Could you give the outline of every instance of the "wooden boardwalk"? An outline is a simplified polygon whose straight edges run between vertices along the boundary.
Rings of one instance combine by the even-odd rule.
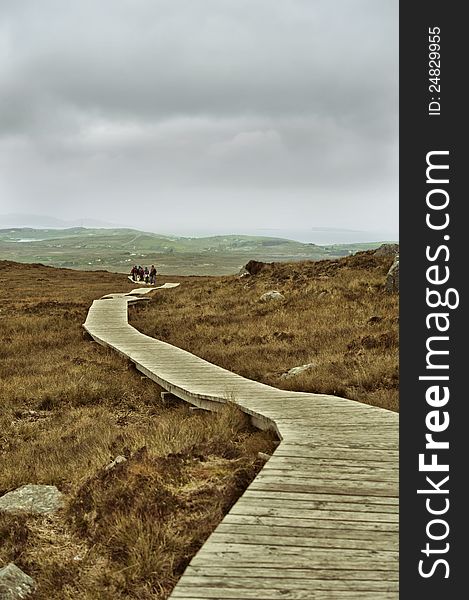
[[[84,327],[94,340],[130,358],[139,370],[170,392],[196,406],[215,410],[224,402],[232,398],[259,428],[275,430],[282,441],[273,455],[193,559],[171,594],[173,599],[286,600],[344,599],[377,600],[398,598],[398,414],[334,396],[284,391],[244,378],[205,361],[188,352],[140,333],[127,322],[128,304],[139,301],[154,288],[140,288],[127,294],[113,294],[94,301],[89,311]],[[166,284],[160,288],[172,287],[178,284]]]

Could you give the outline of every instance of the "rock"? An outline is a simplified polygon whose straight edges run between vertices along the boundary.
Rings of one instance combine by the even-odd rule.
[[[33,592],[36,586],[35,581],[14,564],[14,563],[10,563],[1,569],[0,570],[0,600],[22,600],[28,598]]]
[[[238,273],[238,276],[241,278],[250,276],[252,274],[244,267],[242,267]]]
[[[245,265],[244,269],[251,275],[255,275],[259,273],[260,271],[266,267],[268,263],[266,263],[259,261],[251,260]]]
[[[34,514],[44,514],[54,512],[62,506],[62,498],[63,494],[53,485],[39,485],[27,484],[13,491],[7,493],[0,498],[0,511],[11,512],[25,511]]]
[[[274,290],[272,290],[265,293],[261,296],[260,301],[264,302],[284,300],[285,296],[278,291]]]
[[[291,368],[288,372],[284,373],[281,377],[285,379],[288,378],[293,377],[306,371],[314,367],[316,365],[313,363],[309,363],[307,364]]]
[[[121,455],[118,455],[114,460],[105,467],[105,470],[108,471],[114,468],[118,465],[127,461],[126,457]]]
[[[266,462],[271,458],[271,455],[262,452],[258,452],[258,458],[259,458]]]
[[[382,244],[381,246],[374,251],[374,255],[377,256],[394,256],[399,253],[399,244]]]
[[[385,282],[386,291],[391,292],[399,292],[399,255],[396,255],[395,259],[388,272],[386,278],[386,284]]]

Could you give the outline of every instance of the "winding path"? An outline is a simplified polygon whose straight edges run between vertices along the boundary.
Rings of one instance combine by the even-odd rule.
[[[377,600],[398,598],[398,414],[334,396],[284,391],[241,377],[169,344],[144,335],[128,324],[128,305],[143,299],[153,289],[169,288],[179,284],[166,284],[157,288],[140,288],[126,294],[111,294],[93,302],[83,326],[96,342],[112,348],[130,359],[139,370],[171,393],[197,406],[213,410],[232,398],[259,428],[275,430],[282,441],[273,455],[193,559],[171,594],[173,599],[286,600],[344,599]]]

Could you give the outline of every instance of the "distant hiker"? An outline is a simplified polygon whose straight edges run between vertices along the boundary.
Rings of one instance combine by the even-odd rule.
[[[139,266],[138,269],[139,281],[144,281],[144,270],[142,266]]]
[[[133,281],[136,281],[137,279],[138,270],[136,265],[134,265],[131,270],[131,274]]]
[[[145,267],[144,271],[144,275],[145,283],[149,284],[149,272],[148,267]]]
[[[156,277],[157,271],[154,265],[152,265],[150,271],[150,284],[155,284],[156,282]]]

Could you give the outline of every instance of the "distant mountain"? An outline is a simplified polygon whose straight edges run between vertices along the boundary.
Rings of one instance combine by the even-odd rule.
[[[118,227],[116,223],[111,223],[94,219],[65,220],[50,216],[15,213],[0,215],[0,229],[11,228],[50,228],[61,229],[75,227],[101,227],[105,228],[112,227]]]
[[[128,272],[132,264],[157,265],[160,272],[175,274],[219,275],[236,273],[242,265],[252,259],[266,262],[280,261],[318,260],[346,256],[360,250],[366,250],[378,247],[382,242],[376,242],[322,246],[311,243],[304,243],[277,237],[238,235],[233,234],[204,237],[188,237],[164,235],[127,228],[96,228],[74,227],[60,229],[52,228],[26,228],[11,227],[0,229],[0,258],[22,262],[47,264],[53,266],[81,269],[103,269],[120,272]]]

